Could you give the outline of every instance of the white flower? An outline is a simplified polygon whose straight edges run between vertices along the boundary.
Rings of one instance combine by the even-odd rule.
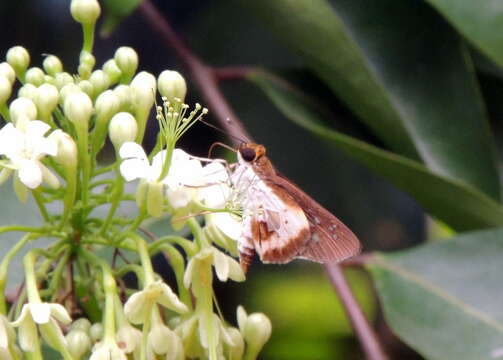
[[[90,360],[127,360],[127,357],[124,351],[121,349],[119,347],[115,341],[106,341],[97,343],[94,347],[93,351],[89,359]]]
[[[0,130],[0,155],[4,155],[11,161],[3,166],[18,170],[18,175],[21,182],[29,188],[34,189],[38,187],[44,180],[54,187],[59,183],[57,179],[40,161],[45,155],[55,156],[57,153],[57,142],[44,136],[51,127],[47,124],[38,120],[28,121],[24,132],[17,128],[10,122]]]
[[[50,345],[57,342],[62,343],[67,343],[57,322],[58,321],[64,324],[69,324],[71,319],[65,308],[62,305],[53,303],[28,303],[23,306],[21,313],[18,319],[11,324],[15,327],[19,327],[19,343],[22,349],[29,352],[35,350],[34,346],[37,335],[37,325],[42,326],[48,326],[52,327],[57,337],[57,339],[48,338],[49,332],[45,329],[41,327],[41,333],[44,338]]]
[[[235,281],[245,281],[245,276],[238,262],[231,257],[225,254],[214,247],[207,247],[199,252],[199,253],[190,259],[184,275],[184,287],[189,288],[192,282],[196,281],[197,277],[201,275],[201,271],[200,266],[209,261],[214,266],[217,277],[220,281],[225,281],[229,278]]]
[[[120,171],[126,181],[131,181],[137,179],[143,179],[150,183],[161,181],[167,188],[166,195],[171,205],[175,208],[185,207],[194,197],[197,192],[196,186],[201,183],[202,174],[202,167],[199,160],[193,158],[181,149],[174,149],[172,155],[169,171],[166,177],[159,179],[161,175],[166,158],[166,150],[162,150],[153,157],[152,163],[150,163],[146,154],[142,147],[138,144],[133,142],[125,142],[121,147],[119,153],[120,157],[124,159],[120,167]]]
[[[226,168],[220,162],[211,162],[203,168],[203,182],[209,186],[203,186],[199,192],[199,198],[206,206],[215,209],[225,209],[229,204],[231,208],[236,207],[232,201],[235,194],[230,185],[230,179]],[[234,240],[238,240],[242,232],[242,221],[240,217],[230,212],[216,212],[207,215],[206,220],[209,225],[213,224],[226,236]]]
[[[179,313],[186,313],[188,309],[185,304],[182,303],[168,285],[159,280],[160,281],[155,281],[148,285],[142,290],[132,295],[125,304],[124,311],[129,321],[133,324],[142,324],[150,314],[153,306],[157,304]]]
[[[7,319],[4,315],[0,314],[0,352],[2,349],[8,352],[9,346],[11,344],[15,342],[15,333],[11,325]],[[1,355],[0,359],[2,359]]]

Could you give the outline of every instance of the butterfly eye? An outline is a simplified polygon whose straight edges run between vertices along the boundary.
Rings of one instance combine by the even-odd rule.
[[[254,160],[256,155],[255,150],[250,148],[241,148],[240,151],[241,156],[246,162],[250,162]]]

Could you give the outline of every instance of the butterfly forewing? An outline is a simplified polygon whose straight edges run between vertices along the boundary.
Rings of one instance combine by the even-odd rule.
[[[288,180],[276,174],[274,182],[292,197],[302,209],[308,220],[310,229],[310,237],[296,257],[303,258],[318,262],[330,262],[334,261],[338,262],[355,255],[359,253],[361,249],[360,242],[350,229],[338,219],[295,185]]]

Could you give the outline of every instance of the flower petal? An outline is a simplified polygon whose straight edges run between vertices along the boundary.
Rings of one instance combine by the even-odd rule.
[[[146,312],[145,305],[147,302],[147,298],[146,300],[147,294],[143,291],[139,291],[129,297],[124,306],[124,312],[128,320],[133,324],[142,324],[145,319],[145,314]]]
[[[213,262],[215,269],[216,274],[218,279],[221,281],[227,281],[229,273],[229,264],[227,260],[227,255],[223,254],[223,253],[216,249],[214,249],[213,254]]]
[[[46,132],[51,128],[48,124],[42,121],[38,120],[33,120],[28,122],[25,133],[28,138],[38,138],[43,137]]]
[[[52,317],[53,317],[62,323],[66,325],[71,323],[73,321],[72,320],[65,307],[59,304],[55,303],[51,303],[50,305],[51,313]]]
[[[36,348],[37,339],[38,335],[36,325],[34,321],[30,318],[26,318],[19,324],[18,335],[19,344],[22,350],[26,352],[33,352]]]
[[[218,228],[224,235],[232,239],[236,240],[240,238],[243,230],[243,225],[242,221],[235,219],[237,218],[229,213],[221,212],[223,213],[217,213],[211,214],[210,219]]]
[[[158,303],[170,309],[179,313],[186,313],[188,310],[187,306],[179,300],[177,296],[167,284],[163,283],[160,285],[162,292],[162,294],[157,300]]]
[[[19,164],[20,168],[19,167],[18,174],[19,178],[24,185],[31,189],[35,189],[41,184],[42,180],[42,172],[39,166],[37,161],[31,160],[22,159]]]
[[[119,154],[122,159],[134,158],[136,159],[147,160],[147,156],[143,148],[138,144],[134,142],[125,142],[121,147],[119,151]]]
[[[13,123],[7,123],[0,131],[0,155],[5,155],[10,158],[9,154],[16,154],[22,151],[24,145],[24,141],[25,137],[24,133],[14,127]]]
[[[120,166],[120,171],[122,175],[126,181],[130,181],[134,180],[138,178],[147,178],[149,170],[148,160],[134,158],[130,158],[123,161]]]
[[[44,324],[48,323],[51,315],[51,308],[50,304],[46,303],[31,303],[33,304],[29,304],[29,309],[32,317],[34,321],[38,324]]]

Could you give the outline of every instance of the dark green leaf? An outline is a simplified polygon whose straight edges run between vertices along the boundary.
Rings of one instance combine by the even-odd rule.
[[[503,229],[471,233],[442,242],[428,244],[412,250],[403,251],[390,255],[376,255],[373,261],[368,265],[375,280],[386,319],[396,334],[412,347],[429,359],[440,359],[473,360],[494,359],[492,355],[503,354],[503,312],[501,290],[501,274],[503,270],[501,255],[503,251]]]
[[[427,5],[419,1],[405,0],[401,1],[389,0],[376,1],[356,0],[333,1],[333,7],[325,0],[300,1],[296,0],[259,0],[245,3],[253,8],[278,35],[286,43],[301,55],[307,65],[390,147],[401,154],[417,160],[418,153],[428,168],[440,175],[463,180],[496,199],[501,199],[494,146],[469,55],[456,33]]]
[[[485,0],[481,1],[465,0],[426,0],[433,6],[461,33],[479,49],[496,62],[503,66],[503,47],[501,46],[503,39],[503,33],[497,30],[503,28],[503,3],[499,0]]]
[[[503,207],[483,193],[471,186],[460,181],[435,174],[420,163],[381,149],[331,129],[323,125],[324,115],[321,106],[292,86],[279,78],[264,72],[255,72],[248,77],[263,90],[286,117],[317,135],[330,141],[350,157],[366,166],[412,196],[430,213],[458,231],[498,226],[503,226]]]

